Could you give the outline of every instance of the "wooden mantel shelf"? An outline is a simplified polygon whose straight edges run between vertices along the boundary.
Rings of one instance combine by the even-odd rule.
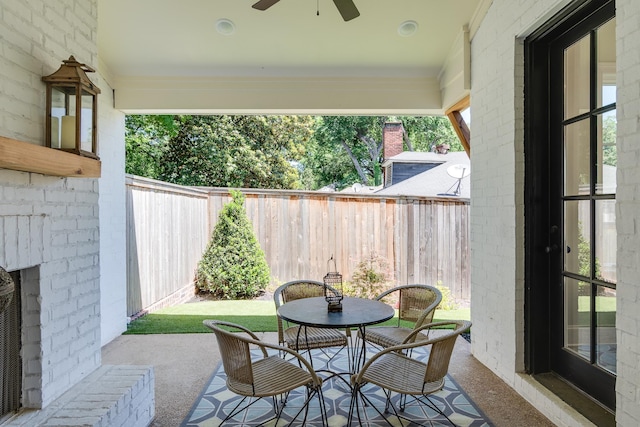
[[[0,168],[29,172],[33,172],[47,175],[65,177],[99,178],[101,174],[101,161],[59,150],[32,144],[0,136]]]

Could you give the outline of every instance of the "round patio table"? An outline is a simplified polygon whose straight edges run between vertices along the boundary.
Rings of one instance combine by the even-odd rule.
[[[341,312],[329,312],[324,297],[313,297],[294,300],[286,303],[278,308],[277,313],[284,320],[307,327],[338,329],[358,329],[361,337],[365,337],[365,327],[371,325],[381,323],[390,319],[396,314],[394,308],[382,302],[363,298],[345,297],[341,302],[343,307]],[[362,340],[362,348],[358,353],[354,352],[354,363],[349,365],[353,368],[351,373],[355,373],[364,363],[366,352],[366,342]],[[298,331],[300,337],[300,332],[303,328]]]
[[[342,298],[342,312],[328,312],[327,303],[323,297],[312,297],[294,300],[286,303],[279,307],[278,314],[282,319],[301,325],[322,328],[359,328],[374,324],[380,323],[393,318],[395,311],[391,306],[380,301],[350,297]]]

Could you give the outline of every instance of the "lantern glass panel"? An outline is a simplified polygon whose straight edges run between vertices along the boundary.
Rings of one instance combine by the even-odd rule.
[[[62,117],[66,115],[65,96],[64,92],[57,87],[53,87],[51,93],[51,148],[61,148],[60,142],[61,140],[61,127]]]
[[[76,124],[76,96],[74,95],[75,91],[71,91],[69,87],[64,87],[60,88],[65,92],[65,113],[61,118],[61,136],[60,140],[62,149],[76,149],[76,134],[75,130]]]
[[[82,103],[81,108],[81,141],[80,148],[85,151],[92,152],[93,138],[93,110],[95,97],[90,93],[83,90],[81,100]]]

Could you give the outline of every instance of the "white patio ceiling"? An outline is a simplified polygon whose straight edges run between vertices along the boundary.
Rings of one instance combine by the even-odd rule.
[[[468,93],[470,83],[468,45],[491,0],[354,0],[361,16],[347,22],[343,21],[332,0],[282,0],[264,12],[251,7],[256,0],[99,0],[99,69],[115,90],[115,107],[127,112],[278,113],[439,114]],[[419,29],[409,38],[398,33],[399,24],[410,20],[415,21]],[[232,35],[221,34],[215,29],[219,19],[229,19],[236,28]]]

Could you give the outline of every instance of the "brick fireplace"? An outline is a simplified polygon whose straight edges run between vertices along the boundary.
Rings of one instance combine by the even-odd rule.
[[[0,170],[0,235],[3,239],[0,249],[0,264],[8,271],[21,271],[22,306],[23,380],[22,406],[26,408],[43,408],[100,365],[99,276],[99,244],[97,179],[65,179],[20,172]]]
[[[105,375],[126,377],[129,385],[120,388],[130,395],[132,389],[142,390],[148,396],[140,401],[148,409],[134,411],[135,423],[122,416],[124,423],[107,425],[148,425],[153,416],[153,373],[149,367],[126,367],[127,374],[123,375],[121,370],[101,366],[100,311],[100,283],[98,179],[62,178],[0,169],[0,265],[7,270],[20,273],[22,365],[21,413],[2,425],[41,425],[42,419],[60,415],[60,409],[82,400],[88,394],[77,392],[91,380],[105,385]],[[106,415],[96,415],[97,425],[107,416],[129,410],[129,407],[105,411]],[[115,406],[122,396],[109,396]],[[110,402],[101,402],[98,407],[110,408]]]

